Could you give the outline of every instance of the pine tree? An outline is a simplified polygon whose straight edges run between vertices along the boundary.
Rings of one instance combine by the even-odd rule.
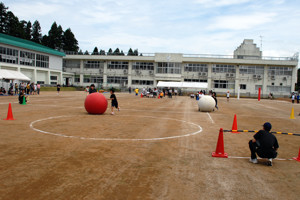
[[[133,56],[138,56],[138,49],[135,49],[133,53],[135,55]]]
[[[131,56],[134,55],[133,52],[134,51],[130,48],[128,51],[127,56]]]
[[[31,37],[32,37],[32,41],[37,43],[40,44],[42,43],[42,38],[43,40],[44,38],[42,36],[41,32],[41,28],[40,24],[37,20],[33,23]],[[46,44],[43,43],[45,46]]]
[[[32,29],[32,25],[30,21],[26,22],[25,20],[23,26],[24,32],[25,36],[24,34],[24,39],[29,40],[31,40],[32,36],[31,37]]]
[[[7,30],[6,34],[17,37],[22,38],[24,37],[24,30],[21,23],[19,21],[18,17],[17,17],[10,11],[8,11],[7,14]]]
[[[57,26],[56,22],[54,22],[51,27],[51,28],[48,33],[48,46],[51,48],[59,50],[63,49],[64,44],[63,43],[63,31],[61,25]]]
[[[92,53],[92,55],[99,55],[98,50],[98,49],[99,48],[95,47]]]
[[[119,48],[116,48],[114,52],[113,51],[113,55],[120,55],[120,51]]]
[[[64,33],[64,40],[63,44],[64,42],[63,50],[68,51],[73,51],[77,52],[79,48],[78,46],[78,42],[75,37],[70,28],[68,28]]]
[[[105,52],[105,50],[100,50],[100,53],[98,54],[102,55],[106,55]]]
[[[122,49],[120,53],[119,55],[125,56],[123,55],[125,55]]]
[[[5,7],[4,3],[0,2],[0,33],[7,33],[7,13],[8,7]]]
[[[113,55],[112,49],[110,48],[107,54],[108,55]]]
[[[78,55],[83,55],[83,53],[81,49],[80,49],[78,53]]]
[[[89,52],[86,50],[84,54],[85,55],[89,55]]]

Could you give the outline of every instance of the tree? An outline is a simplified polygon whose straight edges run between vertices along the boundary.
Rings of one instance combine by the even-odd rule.
[[[4,3],[0,2],[0,33],[7,33],[7,13],[8,7],[5,7]]]
[[[114,52],[113,51],[113,55],[120,55],[120,51],[119,48],[116,48]]]
[[[92,53],[92,55],[99,55],[98,49],[99,48],[95,47]]]
[[[122,49],[119,55],[125,56],[124,52],[123,51]]]
[[[63,40],[64,38],[64,43],[63,41],[64,47],[63,45],[63,50],[68,51],[73,51],[77,52],[79,48],[78,46],[78,42],[75,37],[70,28],[69,28],[64,32],[63,36],[64,34]]]
[[[64,44],[63,43],[63,31],[61,25],[57,26],[56,22],[54,22],[51,27],[48,33],[48,44],[47,46],[54,49],[59,50],[63,49]]]
[[[89,52],[86,50],[84,54],[85,55],[89,55]]]
[[[18,17],[15,16],[12,12],[8,11],[7,14],[7,30],[6,34],[17,37],[22,38],[24,37],[24,30],[21,23],[19,21]]]
[[[112,49],[110,48],[107,54],[108,55],[113,55]]]
[[[138,56],[138,49],[135,49],[133,53],[135,55],[133,56]]]
[[[83,53],[81,49],[80,50],[78,53],[78,55],[83,55]]]
[[[102,55],[106,55],[105,52],[106,51],[101,49],[99,54]]]
[[[24,21],[23,30],[24,28],[24,32],[25,36],[24,34],[24,39],[31,40],[32,38],[32,34],[31,36],[32,30],[32,25],[30,21],[26,22],[27,21]]]
[[[32,41],[37,43],[40,44],[42,43],[42,39],[45,39],[42,36],[41,32],[41,28],[40,24],[37,20],[33,23],[31,37],[32,37]],[[49,46],[47,45],[43,43],[44,45]]]
[[[130,48],[128,51],[127,56],[133,56],[134,54],[133,55],[133,50]]]

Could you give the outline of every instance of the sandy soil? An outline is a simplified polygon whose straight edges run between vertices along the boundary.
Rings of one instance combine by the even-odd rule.
[[[266,166],[263,159],[256,165],[249,162],[248,142],[254,133],[224,133],[225,152],[229,154],[230,158],[211,158],[211,153],[215,151],[220,128],[231,129],[234,115],[237,114],[238,129],[259,130],[266,121],[272,122],[273,131],[300,133],[300,106],[286,101],[245,99],[231,99],[228,103],[225,98],[219,98],[219,110],[211,113],[198,112],[196,101],[186,97],[179,97],[171,99],[151,99],[136,97],[132,94],[116,93],[121,110],[112,117],[109,107],[104,115],[88,115],[83,106],[85,96],[84,92],[62,92],[59,96],[54,92],[44,92],[38,96],[31,96],[27,105],[18,105],[16,97],[0,97],[0,199],[41,199],[45,200],[62,199],[193,199],[300,199],[300,163],[290,159],[298,156],[300,136],[276,135],[280,146],[278,158],[283,160],[275,160],[272,167]],[[9,102],[11,103],[15,121],[5,121]],[[296,119],[288,119],[294,106]]]

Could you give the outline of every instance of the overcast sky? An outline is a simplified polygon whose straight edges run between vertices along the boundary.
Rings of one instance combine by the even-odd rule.
[[[139,50],[139,52],[148,53],[162,52],[192,54],[209,54],[232,55],[234,50],[246,39],[253,39],[257,46],[261,46],[261,35],[263,56],[272,56],[281,57],[290,56],[299,51],[300,43],[300,0],[120,0],[116,1],[111,0],[4,0],[3,2],[20,20],[40,21],[43,35],[47,34],[54,20],[65,29],[70,28],[78,41],[80,49],[92,51],[95,46],[106,51],[110,48],[114,49],[118,47],[125,52],[130,48]]]

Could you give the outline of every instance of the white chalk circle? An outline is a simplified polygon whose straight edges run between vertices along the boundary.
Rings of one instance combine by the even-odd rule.
[[[63,137],[68,138],[75,138],[85,140],[89,140],[108,141],[149,141],[162,140],[173,139],[177,138],[186,137],[198,134],[198,133],[202,132],[202,128],[200,125],[182,120],[171,118],[164,118],[149,116],[135,116],[137,117],[146,118],[150,118],[164,120],[173,120],[195,126],[199,129],[198,130],[194,132],[181,135],[172,136],[156,138],[143,138],[145,139],[139,138],[100,138],[88,137],[76,136],[68,135],[60,133],[54,133],[35,128],[34,125],[35,124],[42,121],[46,121],[59,118],[66,118],[75,117],[71,115],[66,115],[68,116],[60,116],[52,117],[36,120],[30,123],[30,128],[34,130],[35,131],[45,134]],[[116,117],[128,117],[129,115],[121,115],[119,116],[113,116]]]
[[[213,110],[215,106],[215,101],[211,96],[207,95],[204,95],[199,99],[198,104],[198,110],[202,112],[209,112],[213,111]]]

